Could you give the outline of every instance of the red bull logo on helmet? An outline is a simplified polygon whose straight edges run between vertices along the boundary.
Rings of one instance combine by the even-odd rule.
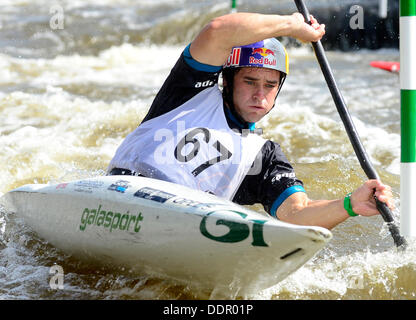
[[[224,63],[224,67],[244,66],[249,67],[249,66],[258,67],[276,67],[277,61],[274,51],[263,47],[257,48],[247,48],[235,47],[232,51],[225,64]]]
[[[275,56],[274,52],[272,50],[265,48],[253,48],[252,50],[252,54],[253,56],[258,54],[259,55],[263,57],[265,57],[271,55]]]
[[[252,53],[249,59],[249,64],[257,65],[270,66],[276,66],[277,62],[275,57],[275,53],[271,50],[266,48],[252,48]]]

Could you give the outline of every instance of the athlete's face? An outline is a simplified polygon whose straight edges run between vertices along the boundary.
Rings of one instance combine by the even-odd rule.
[[[276,70],[261,68],[257,68],[245,67],[247,68],[242,68],[234,75],[234,82],[233,101],[236,110],[243,119],[248,122],[257,122],[267,114],[273,107],[278,90],[280,81],[280,72]]]

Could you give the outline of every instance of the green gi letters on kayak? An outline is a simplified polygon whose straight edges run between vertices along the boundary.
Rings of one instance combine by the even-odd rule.
[[[242,241],[246,239],[250,234],[250,229],[248,224],[230,221],[223,219],[218,219],[215,225],[223,225],[228,227],[229,231],[225,234],[221,236],[214,236],[207,230],[206,226],[206,222],[208,218],[213,213],[208,213],[202,220],[200,224],[200,230],[201,234],[210,239],[215,241],[227,243],[233,243]],[[263,227],[266,220],[248,220],[252,222],[253,227],[252,234],[253,240],[251,244],[253,246],[262,246],[266,247],[269,246],[265,242],[263,236]],[[245,219],[248,215],[235,211],[229,211],[235,213],[239,215]]]
[[[102,205],[99,205],[97,209],[93,209],[85,208],[82,214],[81,219],[81,223],[79,227],[81,231],[85,231],[87,225],[92,225],[101,226],[105,228],[109,228],[110,232],[116,229],[130,231],[139,232],[141,227],[139,224],[143,219],[142,213],[140,212],[136,215],[130,214],[128,210],[125,214],[111,211],[106,211],[101,209]]]

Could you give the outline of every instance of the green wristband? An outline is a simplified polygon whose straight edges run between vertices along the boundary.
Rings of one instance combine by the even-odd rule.
[[[351,217],[359,216],[352,210],[351,200],[350,197],[351,197],[351,193],[348,193],[344,199],[344,208]]]

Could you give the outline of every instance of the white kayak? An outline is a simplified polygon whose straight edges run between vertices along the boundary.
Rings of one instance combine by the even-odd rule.
[[[61,250],[83,260],[110,266],[122,267],[137,274],[173,279],[189,286],[238,295],[249,295],[276,284],[298,269],[315,255],[333,236],[326,228],[288,224],[216,196],[171,183],[148,178],[131,176],[101,176],[93,178],[52,185],[38,184],[25,185],[6,193],[1,199],[7,211],[15,213],[42,238]]]

